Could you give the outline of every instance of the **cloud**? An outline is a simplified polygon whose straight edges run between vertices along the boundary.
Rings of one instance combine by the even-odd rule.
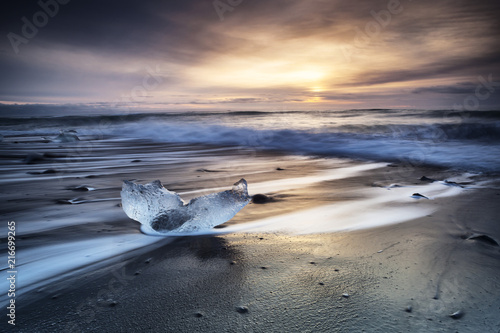
[[[411,91],[416,94],[428,93],[449,94],[470,94],[474,92],[477,86],[477,82],[475,85],[473,82],[465,82],[455,85],[450,85],[425,87],[421,87]]]
[[[467,88],[459,85],[453,89],[455,82],[474,82],[480,74],[500,77],[500,20],[500,3],[491,1],[437,0],[401,1],[401,13],[391,15],[388,25],[379,27],[379,33],[358,44],[359,31],[366,35],[366,25],[377,21],[372,14],[387,11],[388,1],[298,0],[245,0],[220,20],[211,1],[188,0],[175,1],[88,0],[71,2],[60,6],[59,11],[27,44],[21,44],[18,56],[13,52],[7,37],[0,40],[0,100],[19,102],[90,102],[114,100],[142,83],[148,67],[161,67],[162,86],[149,92],[151,103],[175,104],[241,104],[243,108],[254,103],[333,103],[339,101],[368,101],[397,96],[398,100],[414,101],[415,94],[434,92],[444,97],[458,94]],[[22,16],[31,19],[40,8],[36,1],[19,0],[11,3],[8,10],[0,12],[0,35],[6,36],[9,31],[21,34]],[[352,51],[352,59],[347,59],[341,49]],[[313,91],[323,91],[315,100]]]

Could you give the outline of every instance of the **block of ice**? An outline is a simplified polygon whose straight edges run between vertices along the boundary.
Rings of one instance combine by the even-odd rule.
[[[75,131],[69,130],[71,131],[61,131],[60,134],[52,141],[64,143],[80,141],[79,137],[77,136]]]
[[[122,206],[128,217],[141,223],[145,232],[154,231],[160,233],[177,232],[175,233],[193,232],[211,228],[229,220],[245,206],[249,203],[251,198],[248,194],[246,181],[242,179],[233,185],[232,189],[195,198],[188,203],[184,202],[178,194],[164,188],[159,179],[145,185],[137,184],[128,181],[124,181],[121,192]]]

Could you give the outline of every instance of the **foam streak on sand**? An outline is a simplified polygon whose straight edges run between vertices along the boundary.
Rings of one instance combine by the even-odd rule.
[[[54,245],[47,245],[18,251],[17,260],[17,267],[20,272],[19,277],[17,282],[18,296],[22,296],[36,289],[68,276],[73,275],[80,270],[86,271],[92,267],[94,270],[106,264],[106,260],[136,250],[146,247],[151,251],[153,244],[161,240],[161,238],[149,237],[139,234],[127,234],[129,235],[102,237],[88,240],[76,241]],[[8,300],[6,295],[0,295],[0,304],[3,306]],[[7,267],[1,267],[0,278],[7,276]],[[166,243],[164,240],[161,245]]]
[[[327,233],[371,228],[400,223],[432,214],[437,209],[426,203],[419,202],[411,197],[416,188],[420,191],[427,194],[432,198],[455,196],[463,192],[463,188],[446,186],[442,183],[438,182],[422,186],[415,186],[410,188],[402,187],[389,190],[382,188],[372,188],[352,191],[350,194],[362,195],[366,198],[352,201],[341,202],[330,205],[326,205],[302,211],[266,218],[258,221],[227,227],[223,232],[285,232],[295,234]]]
[[[269,193],[299,188],[321,182],[341,179],[353,177],[360,174],[361,172],[381,168],[387,166],[387,163],[368,163],[359,165],[325,170],[314,175],[294,178],[289,178],[262,182],[250,184],[248,185],[249,193],[253,194],[260,193]],[[181,192],[178,194],[192,194],[213,191],[218,191],[226,189],[228,187],[219,187],[207,189]]]

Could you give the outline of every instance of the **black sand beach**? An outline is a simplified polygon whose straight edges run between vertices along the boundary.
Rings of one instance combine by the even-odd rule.
[[[20,236],[17,241],[18,255],[19,296],[16,300],[16,330],[22,332],[129,332],[144,331],[167,332],[440,332],[496,332],[500,330],[498,293],[499,288],[500,228],[498,223],[500,186],[492,174],[466,175],[440,168],[368,163],[360,161],[293,156],[271,151],[263,152],[228,147],[172,145],[135,142],[132,147],[126,142],[110,140],[93,144],[86,155],[75,155],[77,162],[67,153],[78,149],[78,144],[34,143],[28,138],[9,138],[3,142],[2,216],[17,223]],[[139,223],[127,218],[119,205],[119,193],[123,178],[144,183],[159,178],[167,188],[189,199],[227,186],[242,177],[271,200],[263,204],[251,203],[230,221],[206,235],[156,237],[140,234]],[[319,209],[349,204],[346,216],[356,217],[364,202],[373,201],[377,216],[430,208],[433,212],[416,218],[402,216],[390,223],[382,221],[380,226],[351,231],[321,232],[313,226],[326,219]],[[463,180],[460,184],[439,184],[431,192],[432,183],[420,177]],[[305,212],[304,227],[287,230],[286,223]],[[23,158],[31,153],[41,154],[42,160],[29,164]],[[435,195],[429,199],[412,199],[411,194],[418,191]],[[284,216],[285,226],[282,222],[254,223]],[[95,189],[90,191],[74,190],[82,184]],[[380,199],[389,194],[405,201]],[[43,173],[53,167],[56,173]],[[468,238],[476,234],[489,236]]]

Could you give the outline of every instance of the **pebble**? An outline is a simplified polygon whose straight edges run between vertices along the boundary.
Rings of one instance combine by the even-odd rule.
[[[429,198],[419,193],[413,193],[411,197],[415,199],[429,199]]]
[[[341,297],[347,298],[351,296],[347,293],[345,293],[341,295],[343,296]]]
[[[244,313],[248,313],[249,310],[248,307],[244,306],[238,306],[236,309],[236,311],[243,314]]]
[[[408,305],[407,307],[406,305],[405,311],[409,313],[413,312],[412,311],[412,306]]]
[[[256,194],[252,196],[252,203],[257,204],[262,204],[267,203],[273,200],[270,197],[263,194]]]
[[[462,310],[459,310],[455,312],[451,314],[450,313],[450,317],[454,319],[461,319],[459,318],[463,317],[464,313]]]

